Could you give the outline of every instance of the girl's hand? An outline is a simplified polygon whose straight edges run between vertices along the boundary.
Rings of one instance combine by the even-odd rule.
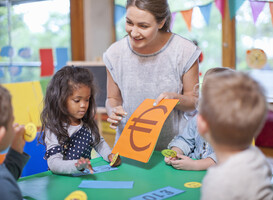
[[[124,110],[122,106],[118,106],[113,108],[111,113],[108,118],[107,121],[111,123],[110,126],[110,128],[115,129],[116,129],[122,119],[122,117],[126,116],[127,114]]]
[[[167,165],[171,165],[171,162],[175,160],[177,160],[177,158],[169,157],[164,157],[164,160]]]
[[[85,158],[81,157],[77,162],[76,164],[75,162],[75,167],[78,169],[76,170],[83,171],[86,169],[88,169],[92,175],[94,173],[93,168],[92,168],[90,160],[87,158]]]
[[[13,141],[11,147],[14,150],[22,154],[23,152],[23,151],[25,144],[24,136],[25,130],[24,126],[20,125],[16,123],[16,124],[13,125],[14,136]]]
[[[186,156],[179,154],[177,154],[177,158],[179,159],[175,160],[171,160],[170,162],[173,167],[177,169],[184,170],[195,170],[195,160],[193,160],[190,158]]]
[[[163,92],[165,93],[161,93],[155,101],[153,105],[155,106],[158,105],[159,102],[164,99],[179,99],[178,94],[179,96],[179,94],[172,92]]]
[[[120,165],[121,164],[121,160],[120,156],[118,156],[115,162],[112,166],[112,167],[116,167]],[[113,159],[115,155],[116,154],[112,154],[112,153],[108,155],[108,158],[111,163]]]

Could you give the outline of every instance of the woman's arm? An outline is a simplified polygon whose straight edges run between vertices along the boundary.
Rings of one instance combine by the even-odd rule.
[[[198,93],[199,73],[199,68],[198,59],[187,72],[183,75],[182,79],[183,85],[183,89],[182,94],[180,94],[169,92],[165,92],[161,94],[160,95],[156,100],[154,105],[156,105],[163,99],[179,99],[180,104],[176,105],[176,109],[178,109],[182,111],[187,111],[194,110],[196,106],[196,102],[198,98]]]
[[[107,120],[107,121],[111,123],[110,127],[114,129],[115,129],[120,122],[123,116],[127,114],[124,110],[122,106],[122,99],[120,90],[116,83],[114,81],[109,71],[107,69],[107,96],[106,105],[107,113],[109,117]]]

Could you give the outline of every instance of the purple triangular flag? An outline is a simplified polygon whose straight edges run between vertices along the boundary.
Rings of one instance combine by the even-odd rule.
[[[171,18],[170,30],[172,30],[175,20],[176,16],[176,12],[173,12]]]
[[[252,11],[254,23],[256,23],[256,21],[259,15],[263,9],[265,5],[265,2],[250,1],[250,4]]]

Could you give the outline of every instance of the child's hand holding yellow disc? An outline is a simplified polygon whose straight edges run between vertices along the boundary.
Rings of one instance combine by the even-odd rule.
[[[33,141],[36,137],[37,133],[37,129],[35,125],[36,124],[30,123],[29,123],[25,125],[25,129],[24,138],[25,141],[29,142]]]

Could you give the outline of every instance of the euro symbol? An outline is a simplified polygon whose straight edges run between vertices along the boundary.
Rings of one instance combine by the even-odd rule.
[[[156,106],[149,109],[145,111],[137,118],[133,118],[132,121],[134,121],[134,124],[128,127],[130,128],[127,129],[131,129],[130,136],[130,144],[132,148],[136,151],[143,151],[149,148],[151,144],[150,142],[148,145],[140,147],[135,145],[133,138],[134,132],[134,131],[138,131],[146,133],[149,133],[153,130],[151,129],[138,126],[136,126],[137,123],[141,123],[153,125],[156,125],[158,121],[151,120],[145,119],[141,119],[142,116],[147,113],[151,111],[157,109],[161,109],[166,115],[167,110],[166,106],[160,105],[161,106]]]

